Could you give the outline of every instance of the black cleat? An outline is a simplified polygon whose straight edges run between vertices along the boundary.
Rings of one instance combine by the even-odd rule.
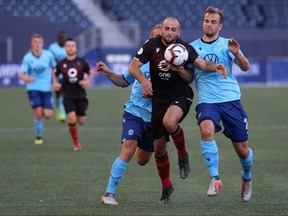
[[[160,204],[170,204],[170,195],[173,193],[174,189],[173,185],[172,184],[168,187],[166,187],[162,188],[162,195],[160,200]]]
[[[181,178],[183,179],[187,178],[190,172],[189,157],[188,153],[186,151],[186,154],[184,156],[180,157],[178,157],[179,173]]]

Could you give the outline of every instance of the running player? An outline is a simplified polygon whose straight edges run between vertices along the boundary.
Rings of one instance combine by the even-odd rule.
[[[55,58],[56,62],[58,62],[66,58],[66,52],[64,46],[64,45],[66,38],[66,32],[62,30],[57,33],[57,42],[52,43],[49,47],[49,51],[51,51]],[[62,101],[61,93],[61,89],[58,91],[53,92],[55,93],[56,111],[56,117],[60,122],[64,122],[66,119],[66,115]],[[60,75],[59,77],[59,81],[61,84],[62,80],[62,75]]]
[[[126,167],[136,152],[136,160],[139,165],[143,166],[148,163],[154,151],[153,142],[151,134],[151,98],[144,98],[142,94],[142,88],[140,83],[127,71],[123,74],[118,74],[112,71],[102,62],[98,62],[95,69],[110,79],[114,85],[121,87],[127,87],[133,83],[130,98],[125,104],[124,109],[122,129],[122,150],[119,157],[114,162],[112,166],[107,189],[101,199],[102,203],[109,205],[116,205],[118,204],[115,198],[115,192],[118,185],[124,174]],[[151,31],[150,38],[154,38],[161,33],[161,25],[156,25]],[[149,66],[149,62],[141,67],[141,71],[146,78],[150,80]]]
[[[65,59],[57,63],[57,69],[53,77],[53,86],[55,90],[59,90],[62,86],[63,96],[63,102],[65,110],[67,114],[69,132],[71,136],[74,143],[74,151],[78,151],[81,150],[81,145],[79,141],[78,135],[77,122],[83,126],[86,122],[86,113],[88,106],[88,100],[86,96],[86,91],[85,89],[89,84],[92,78],[92,73],[90,73],[90,66],[84,59],[77,57],[77,45],[75,40],[71,39],[67,39],[65,43],[65,48],[67,55]],[[61,73],[63,76],[63,82],[61,85],[58,81],[58,77]],[[85,74],[89,75],[85,79]]]
[[[186,148],[183,129],[178,125],[185,117],[189,111],[194,94],[189,84],[193,79],[193,73],[187,68],[188,64],[178,68],[167,64],[164,57],[165,50],[170,44],[177,43],[181,43],[188,49],[189,55],[188,62],[192,63],[208,71],[217,71],[225,76],[226,72],[226,68],[222,65],[209,62],[199,58],[195,50],[190,46],[177,37],[180,35],[180,23],[175,17],[168,17],[163,21],[161,30],[162,35],[148,41],[139,50],[129,66],[129,72],[141,83],[143,90],[146,95],[152,96],[152,134],[154,145],[156,164],[162,185],[162,195],[159,202],[165,204],[170,204],[170,196],[174,189],[170,179],[170,162],[167,150],[167,142],[170,136],[171,136],[177,149],[180,178],[186,179],[190,171],[189,158]],[[150,67],[151,83],[140,71],[140,67],[150,61]]]
[[[228,68],[228,75],[226,79],[222,78],[216,73],[206,73],[195,66],[195,73],[196,85],[198,92],[198,104],[196,108],[198,124],[201,132],[201,139],[200,143],[205,163],[210,173],[211,181],[207,193],[210,197],[218,194],[223,185],[220,179],[218,169],[219,157],[218,148],[215,139],[215,132],[221,131],[220,121],[222,121],[225,136],[230,139],[239,158],[243,170],[242,179],[241,194],[243,201],[249,201],[251,197],[252,189],[251,173],[253,158],[253,152],[248,146],[248,122],[247,115],[242,106],[240,99],[240,89],[237,81],[232,72],[232,63],[234,62],[239,66],[242,71],[247,71],[250,65],[248,60],[244,56],[237,41],[231,37],[231,39],[220,37],[219,34],[223,26],[223,18],[224,12],[214,7],[208,7],[204,14],[203,28],[204,36],[200,39],[195,40],[191,44],[202,58],[218,63],[222,63]]]
[[[51,86],[52,76],[54,68],[56,65],[53,55],[47,50],[43,49],[44,43],[43,37],[39,34],[34,34],[31,39],[31,50],[24,56],[23,61],[21,67],[20,79],[27,83],[26,86],[27,91],[31,107],[32,107],[34,112],[34,116],[35,144],[42,144],[43,142],[42,135],[43,137],[43,117],[48,119],[52,116],[53,112],[53,108]]]

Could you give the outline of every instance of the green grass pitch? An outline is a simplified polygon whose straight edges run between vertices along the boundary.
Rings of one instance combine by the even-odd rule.
[[[35,145],[33,128],[32,111],[29,105],[25,89],[0,89],[1,106],[0,121],[0,215],[179,215],[241,215],[245,216],[252,215],[288,215],[288,91],[288,87],[246,87],[241,89],[242,93],[242,102],[248,114],[249,120],[249,145],[254,151],[253,184],[253,193],[250,203],[243,203],[240,196],[241,172],[239,160],[230,142],[222,133],[217,133],[216,138],[220,153],[220,172],[224,188],[217,197],[209,198],[206,194],[210,179],[201,154],[199,143],[200,137],[195,117],[195,111],[196,97],[187,118],[181,124],[184,129],[188,149],[190,156],[191,175],[185,180],[180,179],[178,172],[176,149],[172,143],[168,143],[171,163],[171,179],[175,187],[175,191],[171,197],[172,204],[168,206],[159,204],[161,193],[161,184],[156,170],[154,157],[144,168],[136,165],[134,157],[129,164],[124,176],[118,187],[116,196],[119,206],[105,206],[100,203],[100,198],[106,188],[112,163],[119,154],[121,149],[120,139],[121,133],[121,123],[124,103],[129,97],[130,89],[110,88],[88,89],[89,105],[87,125],[79,127],[79,136],[84,149],[80,152],[74,152],[72,142],[65,123],[57,122],[54,115],[52,119],[44,121],[44,145]]]

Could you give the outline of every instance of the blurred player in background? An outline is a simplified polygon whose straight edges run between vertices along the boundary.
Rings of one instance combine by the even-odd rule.
[[[135,153],[136,151],[136,160],[139,165],[143,166],[148,163],[154,151],[153,142],[151,134],[151,98],[144,98],[141,85],[127,70],[124,74],[118,74],[112,71],[102,62],[98,62],[95,69],[110,79],[114,85],[121,87],[127,87],[133,83],[130,98],[125,104],[124,109],[122,129],[122,150],[119,157],[114,162],[112,166],[107,189],[101,199],[102,203],[109,205],[115,205],[119,204],[115,200],[115,194],[116,188],[123,176],[127,165]],[[157,25],[151,30],[150,38],[153,38],[161,34],[161,25]],[[150,80],[149,66],[149,62],[141,67],[141,71],[146,78]]]
[[[180,34],[180,22],[174,17],[167,17],[162,24],[162,37],[158,36],[146,42],[139,50],[129,66],[129,72],[140,82],[144,92],[147,95],[152,96],[152,134],[156,161],[156,165],[162,185],[162,195],[160,199],[161,204],[170,204],[170,195],[173,193],[174,189],[170,179],[170,161],[167,150],[167,143],[170,135],[177,149],[180,178],[184,179],[187,178],[190,171],[189,158],[186,147],[183,129],[179,125],[188,113],[194,96],[192,89],[189,85],[193,79],[193,72],[188,68],[188,64],[178,67],[168,65],[164,57],[164,52],[169,45],[175,43],[181,43],[186,47],[189,53],[188,63],[193,63],[206,70],[223,72],[225,74],[226,70],[224,66],[208,62],[198,57],[197,53],[192,47],[185,43],[178,37]],[[150,61],[150,68],[151,82],[140,72],[140,67]]]
[[[65,59],[57,63],[56,71],[53,77],[53,86],[55,90],[59,90],[62,86],[63,102],[67,116],[68,126],[70,134],[74,143],[74,150],[77,151],[81,150],[81,145],[79,141],[78,135],[77,122],[83,126],[86,122],[86,113],[88,106],[88,100],[86,96],[86,91],[85,89],[89,84],[92,78],[92,73],[90,73],[90,66],[84,59],[77,57],[77,45],[75,40],[71,39],[67,39],[65,43],[65,48],[67,55]],[[61,73],[63,76],[63,82],[59,84],[58,78]],[[86,73],[89,77],[84,77]]]
[[[196,108],[198,124],[201,132],[201,139],[200,143],[203,157],[211,177],[211,181],[207,193],[210,196],[217,195],[222,186],[218,170],[219,157],[218,148],[215,139],[215,132],[221,131],[220,120],[225,128],[223,132],[227,138],[231,139],[234,148],[239,157],[241,165],[243,169],[242,178],[241,194],[243,201],[249,201],[251,196],[252,190],[251,173],[253,158],[253,152],[248,146],[248,121],[247,116],[242,106],[240,99],[240,89],[236,79],[232,74],[232,63],[234,62],[240,67],[243,72],[249,70],[249,61],[244,56],[237,41],[232,38],[230,39],[220,37],[219,34],[222,28],[223,18],[224,12],[215,7],[208,7],[204,15],[203,28],[204,36],[200,39],[193,41],[191,44],[202,58],[207,58],[207,60],[217,63],[222,63],[228,68],[228,75],[226,79],[220,76],[216,73],[206,73],[196,67],[195,72],[196,85],[198,92],[198,104]]]
[[[31,39],[31,50],[24,56],[21,67],[20,79],[27,83],[26,86],[31,107],[33,108],[34,112],[34,120],[35,140],[35,144],[42,144],[43,142],[42,135],[43,137],[43,117],[48,119],[52,116],[53,112],[53,99],[51,89],[52,85],[52,75],[56,65],[53,55],[47,50],[43,49],[44,43],[43,37],[39,34],[34,34]]]
[[[65,59],[66,55],[66,51],[65,50],[64,45],[66,38],[66,32],[62,30],[57,33],[57,42],[52,43],[48,48],[52,53],[53,54],[56,61],[57,62],[61,61],[61,60]],[[59,121],[64,122],[66,119],[66,115],[64,107],[62,101],[61,92],[61,88],[59,91],[55,91],[56,117]],[[63,78],[61,74],[58,79],[61,84]]]

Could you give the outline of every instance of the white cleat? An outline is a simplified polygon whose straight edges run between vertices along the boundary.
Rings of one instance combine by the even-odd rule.
[[[102,203],[106,205],[118,205],[118,204],[115,199],[114,196],[114,194],[110,193],[106,193],[102,196],[101,201]]]
[[[211,180],[207,193],[208,196],[216,196],[219,192],[220,190],[223,186],[222,182],[220,181],[222,180],[217,180],[216,178],[212,177]]]
[[[245,202],[251,201],[250,200],[252,192],[252,181],[250,180],[246,181],[243,179],[242,178],[241,194],[242,200]]]

